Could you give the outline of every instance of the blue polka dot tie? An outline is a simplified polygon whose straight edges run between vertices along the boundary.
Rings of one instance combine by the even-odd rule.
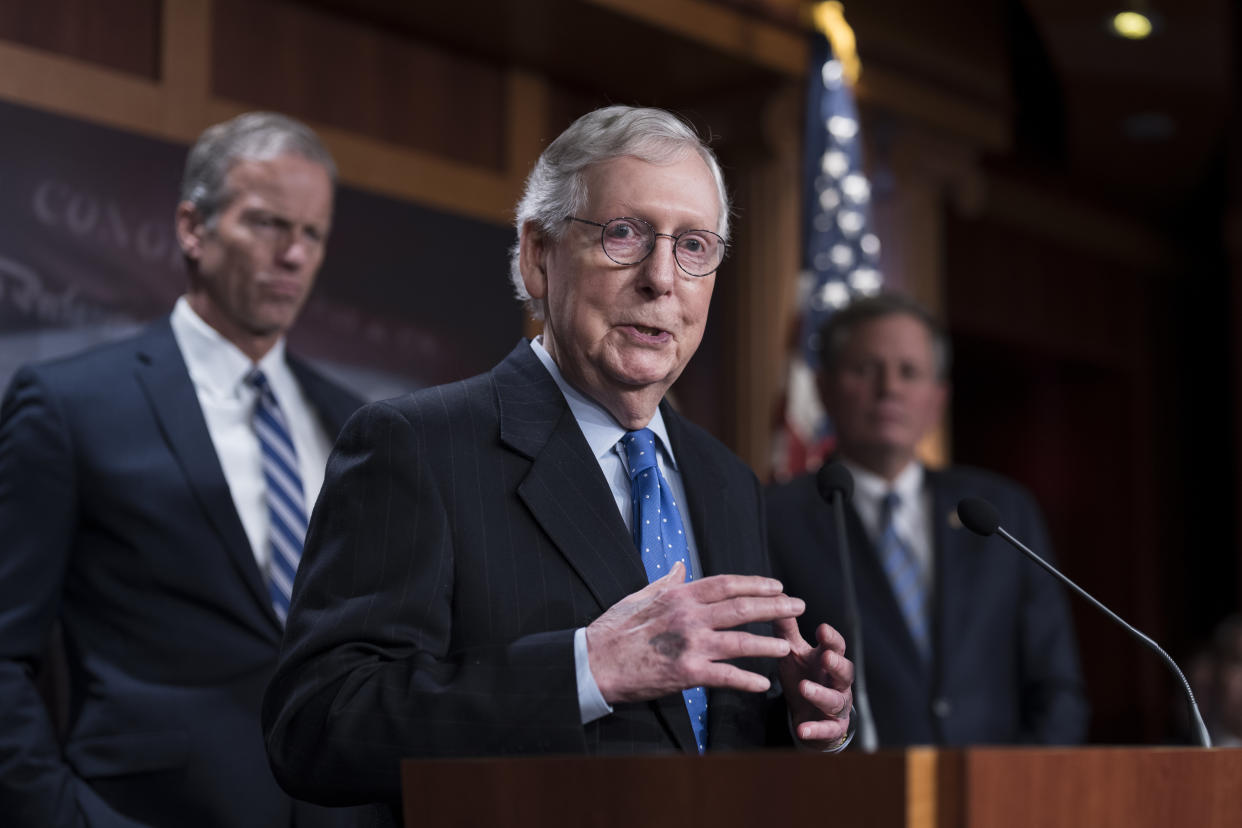
[[[657,464],[656,436],[649,428],[626,433],[621,442],[625,451],[630,478],[633,507],[633,533],[649,582],[665,576],[673,564],[679,561],[685,566],[685,581],[692,580],[691,567],[687,559],[688,547],[682,520],[672,493]],[[705,689],[699,686],[682,691],[699,752],[705,752],[707,733],[707,705]]]
[[[285,622],[290,604],[292,585],[303,549],[307,526],[305,499],[296,451],[282,411],[264,374],[256,369],[244,380],[258,392],[253,422],[260,446],[270,524],[270,557],[268,575],[269,594],[275,611],[281,623]]]

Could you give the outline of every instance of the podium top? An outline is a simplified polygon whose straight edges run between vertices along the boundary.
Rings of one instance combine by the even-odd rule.
[[[687,756],[490,758],[473,760],[407,760],[402,767],[405,825],[410,826],[595,826],[599,828],[726,828],[730,826],[825,824],[911,828],[1049,828],[1076,825],[1124,825],[1131,828],[1177,825],[1235,828],[1242,822],[1242,749],[1160,748],[976,748],[946,751],[927,748],[862,754],[827,755],[777,751]]]

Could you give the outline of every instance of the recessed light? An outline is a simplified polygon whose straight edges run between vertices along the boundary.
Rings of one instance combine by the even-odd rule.
[[[1133,9],[1129,9],[1115,13],[1108,19],[1107,26],[1110,33],[1118,37],[1130,40],[1143,40],[1155,33],[1158,28],[1158,17],[1149,11],[1141,11]]]

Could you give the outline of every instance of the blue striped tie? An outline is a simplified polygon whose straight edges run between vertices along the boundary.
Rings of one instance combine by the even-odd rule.
[[[621,442],[626,452],[628,471],[632,482],[633,522],[633,537],[638,547],[649,582],[666,575],[671,565],[679,560],[685,565],[685,581],[693,578],[687,557],[689,549],[681,516],[668,484],[657,467],[655,435],[649,428],[626,433]],[[707,704],[705,687],[694,687],[682,691],[699,752],[705,752],[707,733]]]
[[[922,582],[922,567],[907,543],[903,541],[896,530],[894,515],[901,502],[900,496],[894,492],[890,492],[883,498],[880,523],[881,531],[877,549],[901,611],[916,647],[925,661],[930,657],[929,635],[925,609],[926,595]]]
[[[283,626],[289,610],[293,580],[301,557],[307,526],[304,490],[299,471],[296,449],[280,406],[264,374],[256,368],[245,380],[258,394],[253,420],[261,451],[263,473],[266,485],[266,498],[270,519],[270,551],[268,586],[274,609]]]

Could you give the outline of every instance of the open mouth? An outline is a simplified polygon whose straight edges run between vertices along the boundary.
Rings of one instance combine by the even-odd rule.
[[[645,335],[652,336],[657,336],[665,332],[661,329],[638,325],[634,325],[635,330]]]

